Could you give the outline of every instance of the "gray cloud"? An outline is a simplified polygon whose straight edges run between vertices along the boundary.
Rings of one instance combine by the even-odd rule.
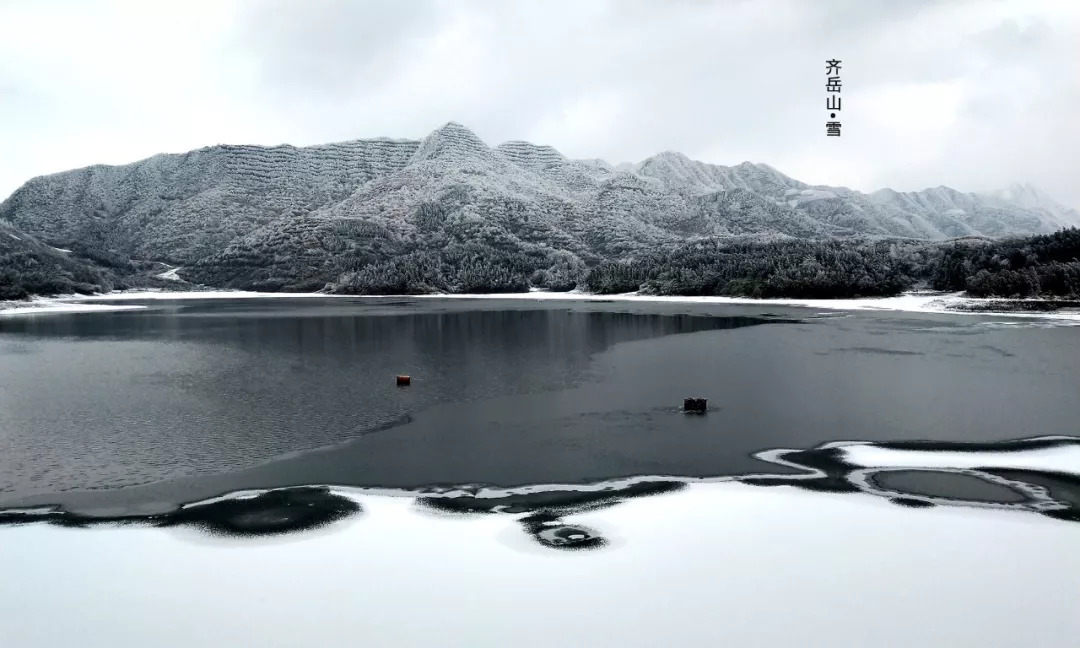
[[[1034,60],[1044,49],[1046,44],[1052,37],[1054,31],[1043,19],[1035,19],[1023,24],[1010,17],[994,27],[972,35],[970,42],[979,47],[989,56],[1001,59],[1020,60]]]
[[[92,142],[110,141],[101,161],[119,161],[222,141],[301,144],[372,136],[420,137],[448,120],[462,121],[492,145],[510,139],[531,139],[575,156],[634,161],[666,149],[724,165],[748,160],[766,162],[797,178],[867,190],[883,186],[904,190],[947,184],[966,191],[1029,181],[1080,207],[1072,152],[1080,146],[1075,114],[1080,107],[1080,5],[1049,0],[449,0],[351,2],[342,0],[170,4],[170,21],[186,14],[188,29],[203,29],[199,45],[186,53],[161,48],[170,74],[190,74],[183,93],[135,87],[121,69],[95,74],[94,94],[121,105],[160,109],[156,122],[111,118],[101,110],[87,116],[78,109],[90,91],[77,87],[51,93],[31,120],[27,106],[41,104],[40,94],[25,93],[58,71],[41,61],[49,56],[47,49],[24,57],[26,67],[19,75],[0,65],[0,85],[35,100],[0,104],[0,136],[33,164],[0,163],[0,194],[33,173],[91,162]],[[824,137],[824,61],[827,57],[843,59],[844,134],[840,139]],[[78,157],[54,139],[58,123],[93,134]],[[92,60],[69,60],[75,70],[101,64]],[[168,120],[183,117],[184,129],[167,129]],[[29,124],[28,132],[16,133],[13,124]]]
[[[436,35],[442,25],[436,3],[429,0],[354,2],[347,0],[298,1],[294,0],[267,0],[242,6],[232,38],[238,53],[251,52],[257,65],[260,83],[269,91],[284,95],[315,94],[321,99],[341,100],[384,84],[417,43]]]

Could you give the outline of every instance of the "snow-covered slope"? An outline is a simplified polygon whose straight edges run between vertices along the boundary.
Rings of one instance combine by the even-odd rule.
[[[125,166],[95,166],[36,178],[26,183],[0,206],[0,218],[6,218],[16,226],[62,248],[76,241],[93,242],[137,257],[190,262],[217,251],[258,226],[280,218],[294,218],[342,200],[359,186],[404,167],[417,150],[418,142],[377,139],[303,148],[292,147],[220,146],[206,148],[179,155],[160,155]]]
[[[1049,214],[1057,225],[1068,227],[1073,226],[1080,226],[1080,211],[1062,205],[1031,184],[1015,183],[1005,189],[983,194],[984,198],[992,199],[1005,205],[1013,205],[1044,212]]]
[[[609,258],[692,237],[761,234],[824,238],[863,235],[937,239],[1050,232],[1080,218],[1030,187],[992,195],[965,194],[944,187],[909,193],[882,190],[868,195],[845,188],[806,185],[766,165],[746,162],[730,167],[702,163],[675,152],[663,152],[636,164],[613,165],[599,160],[570,160],[553,148],[514,140],[492,148],[462,125],[450,122],[419,141],[382,138],[308,147],[215,146],[177,155],[160,155],[125,166],[95,166],[32,179],[0,205],[0,218],[48,244],[65,249],[75,247],[176,264],[197,280],[258,270],[264,279],[279,274],[285,283],[320,280],[420,249],[439,249],[455,243],[472,243],[517,254],[546,254],[556,249],[584,259]]]
[[[0,301],[23,298],[30,294],[48,294],[98,291],[111,289],[111,285],[98,269],[94,268],[91,263],[72,254],[70,250],[63,250],[45,244],[0,219]]]

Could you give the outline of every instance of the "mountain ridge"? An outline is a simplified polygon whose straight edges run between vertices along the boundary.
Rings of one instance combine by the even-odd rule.
[[[624,170],[637,171],[652,160],[675,157],[696,165],[727,170],[757,168],[779,175],[808,188],[835,189],[867,196],[883,193],[906,195],[919,195],[942,189],[961,195],[995,199],[1024,206],[1050,208],[1067,213],[1071,219],[1066,226],[1080,225],[1080,211],[1056,201],[1045,192],[1030,182],[1015,182],[1004,188],[982,191],[962,191],[943,185],[907,191],[884,187],[867,192],[836,186],[804,183],[782,173],[767,163],[746,161],[730,166],[696,160],[678,151],[664,150],[636,162],[626,161],[616,163],[600,158],[569,158],[552,146],[544,144],[536,144],[522,140],[507,140],[490,149],[505,153],[510,149],[523,145],[534,150],[547,152],[565,162],[602,167],[609,171]],[[285,143],[272,145],[232,144],[224,143],[205,146],[179,153],[159,153],[131,162],[119,164],[93,164],[73,169],[34,176],[4,199],[4,203],[29,183],[75,172],[101,170],[121,169],[152,162],[160,158],[186,157],[195,154],[223,151],[273,151],[280,150],[299,151],[325,149],[341,149],[367,143],[418,148],[424,141],[439,133],[449,130],[461,131],[485,147],[483,141],[460,122],[450,121],[423,138],[417,139],[382,136],[344,140],[320,144],[301,146]]]
[[[955,238],[1045,234],[1080,222],[1080,216],[1027,184],[992,194],[963,193],[943,186],[910,193],[884,189],[866,194],[846,188],[806,184],[764,164],[744,162],[730,167],[702,162],[668,150],[632,164],[568,158],[553,147],[513,139],[492,148],[462,124],[450,121],[420,140],[381,137],[310,146],[214,145],[179,154],[160,154],[125,165],[98,165],[32,178],[0,204],[0,219],[47,245],[180,266],[178,276],[209,285],[266,289],[310,289],[343,282],[369,267],[396,268],[394,258],[441,259],[435,274],[469,283],[479,271],[475,258],[496,259],[499,276],[536,275],[541,283],[607,261],[702,238],[755,236],[836,239],[867,237],[939,241]]]

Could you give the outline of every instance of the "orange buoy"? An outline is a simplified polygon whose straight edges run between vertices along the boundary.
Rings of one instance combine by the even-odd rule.
[[[411,377],[407,375],[398,375],[396,378],[396,382],[397,386],[409,386],[411,383]]]

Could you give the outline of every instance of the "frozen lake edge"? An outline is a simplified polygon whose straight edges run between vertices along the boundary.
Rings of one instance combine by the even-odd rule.
[[[532,301],[627,302],[785,306],[844,311],[887,311],[968,315],[982,315],[1080,321],[1080,311],[1031,311],[1017,312],[1008,305],[1019,303],[1055,303],[1049,300],[1023,300],[963,297],[961,293],[937,293],[913,292],[894,297],[846,299],[766,299],[708,296],[666,296],[631,293],[604,295],[579,292],[559,292],[533,291],[525,293],[394,295],[338,295],[322,293],[296,293],[233,291],[119,291],[111,293],[92,295],[68,295],[33,299],[28,302],[0,302],[0,317],[29,314],[94,312],[134,310],[146,308],[141,305],[98,302],[116,302],[149,300],[174,301],[205,299],[303,299],[308,298],[377,300],[389,298],[428,299],[492,299]],[[993,308],[997,303],[1003,305],[1000,310]]]

